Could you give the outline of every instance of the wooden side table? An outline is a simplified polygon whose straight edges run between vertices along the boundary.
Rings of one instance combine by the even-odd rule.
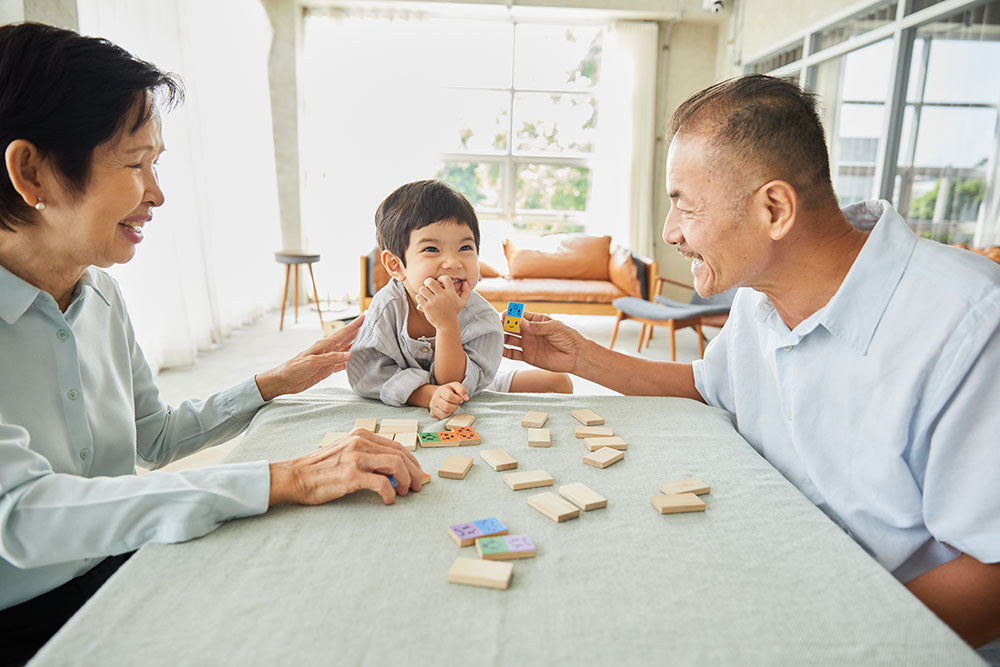
[[[289,281],[289,276],[294,265],[295,269],[294,282],[294,303],[295,320],[297,324],[298,318],[299,273],[298,268],[299,264],[306,264],[308,269],[321,326],[323,327],[322,314],[312,267],[312,263],[320,261],[320,254],[296,251],[281,251],[275,253],[275,257],[278,262],[286,265],[285,280],[281,305],[281,318],[279,326],[279,331],[283,330],[283,325]]]

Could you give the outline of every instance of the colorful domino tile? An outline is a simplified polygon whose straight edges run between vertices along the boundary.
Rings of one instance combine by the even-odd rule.
[[[436,432],[419,432],[418,435],[418,439],[422,446],[430,446],[426,443],[436,443],[441,441]]]
[[[486,560],[507,560],[536,557],[536,547],[530,536],[521,534],[481,538],[476,539],[475,544],[480,558]]]
[[[509,302],[503,321],[503,330],[512,333],[520,333],[520,322],[524,308],[523,303],[515,302]]]
[[[504,535],[508,534],[508,529],[504,524],[494,517],[461,524],[457,524],[449,527],[449,534],[452,538],[460,547],[464,547],[472,545],[478,538]]]
[[[451,432],[457,435],[461,446],[477,445],[481,444],[481,439],[477,432],[469,426],[465,428],[456,428]]]

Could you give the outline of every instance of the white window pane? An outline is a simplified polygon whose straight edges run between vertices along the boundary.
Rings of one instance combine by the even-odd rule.
[[[439,100],[439,134],[437,140],[442,152],[506,153],[508,142],[510,94],[506,92],[465,90],[450,90],[443,92]]]
[[[517,167],[517,185],[516,208],[520,211],[585,211],[590,189],[590,169],[580,167],[539,164],[528,164]]]
[[[598,82],[602,39],[602,30],[598,27],[519,24],[516,33],[515,72],[514,87],[520,89],[580,90],[592,89]]]
[[[520,93],[515,96],[514,107],[514,152],[518,154],[555,153],[566,155],[591,153],[596,130],[597,114],[596,98],[592,95],[532,93]]]
[[[1000,98],[1000,76],[997,69],[1000,64],[1000,41],[953,41],[940,39],[932,39],[924,98],[925,102],[955,102],[996,104]]]
[[[938,108],[925,106],[922,111],[914,164],[920,166],[981,167],[985,165],[993,151],[997,116],[996,109],[970,108]]]
[[[845,100],[859,101],[863,100],[884,101],[888,90],[892,49],[892,40],[885,40],[846,54],[844,58],[843,87],[841,97]]]
[[[466,86],[492,88],[509,88],[511,84],[511,55],[513,36],[513,26],[509,23],[496,21],[449,20],[435,20],[429,38],[441,53],[443,66],[439,71],[440,83],[445,86]]]
[[[463,194],[470,201],[477,211],[496,211],[501,208],[502,196],[503,165],[499,162],[466,162],[450,161],[442,163],[436,173],[434,177],[447,183]]]

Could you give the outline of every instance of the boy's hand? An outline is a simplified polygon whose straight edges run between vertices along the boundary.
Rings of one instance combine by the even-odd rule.
[[[465,387],[460,382],[451,382],[439,386],[435,389],[432,395],[428,407],[433,418],[440,419],[447,418],[453,414],[463,402],[469,400],[469,396]]]
[[[424,314],[427,320],[436,330],[444,326],[452,325],[457,327],[457,316],[468,300],[468,282],[461,281],[461,291],[457,290],[453,281],[449,276],[444,275],[436,279],[430,277],[425,280],[423,285],[415,295],[415,299],[419,308]]]

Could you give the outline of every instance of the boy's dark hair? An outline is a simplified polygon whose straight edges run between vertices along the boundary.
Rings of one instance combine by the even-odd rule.
[[[106,40],[82,36],[75,32],[37,23],[23,23],[0,26],[0,149],[4,150],[15,139],[24,139],[34,144],[41,154],[51,159],[71,193],[81,194],[89,181],[92,154],[96,147],[112,138],[122,129],[134,134],[149,120],[158,104],[173,105],[184,99],[180,80]],[[4,163],[0,162],[0,229],[14,231],[14,226],[35,223],[35,210],[26,204],[14,188]],[[132,113],[138,104],[142,104],[138,114]]]
[[[389,251],[405,263],[405,252],[412,232],[437,222],[452,220],[471,228],[478,254],[480,247],[480,233],[477,216],[472,206],[464,196],[446,183],[438,180],[423,180],[406,184],[398,188],[382,201],[375,214],[376,238],[380,249]]]
[[[806,208],[816,208],[836,202],[830,174],[829,159],[823,127],[817,111],[816,96],[803,90],[796,84],[779,78],[762,75],[750,75],[718,83],[688,98],[673,114],[669,130],[671,138],[680,131],[706,137],[715,145],[717,159],[740,171],[750,171],[766,180],[781,179],[793,185]]]

